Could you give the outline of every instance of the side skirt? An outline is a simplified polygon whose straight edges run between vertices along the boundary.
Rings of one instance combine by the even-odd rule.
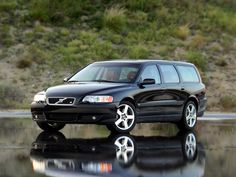
[[[181,120],[182,116],[181,114],[177,114],[175,115],[161,115],[145,116],[137,116],[137,123],[145,123],[160,122],[177,122]]]

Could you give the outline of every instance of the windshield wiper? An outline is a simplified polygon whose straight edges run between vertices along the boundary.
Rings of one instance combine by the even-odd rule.
[[[105,80],[100,79],[98,80],[93,80],[91,81],[98,82],[110,82],[108,83],[113,82],[115,81]]]
[[[68,80],[70,81],[66,81],[70,83],[71,82],[80,82],[77,80]]]

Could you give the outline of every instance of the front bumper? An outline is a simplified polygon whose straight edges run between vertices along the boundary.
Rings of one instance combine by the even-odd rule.
[[[116,119],[116,113],[119,103],[89,104],[82,104],[70,106],[55,106],[32,102],[31,107],[32,119],[35,121],[54,122],[73,123],[90,124],[88,123],[95,124],[108,124],[113,123]]]

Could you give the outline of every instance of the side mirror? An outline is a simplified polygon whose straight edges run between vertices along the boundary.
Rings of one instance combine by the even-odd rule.
[[[147,78],[143,80],[140,84],[141,86],[146,85],[150,85],[155,84],[155,79],[149,78]]]
[[[70,79],[67,77],[63,79],[63,82],[66,82]]]

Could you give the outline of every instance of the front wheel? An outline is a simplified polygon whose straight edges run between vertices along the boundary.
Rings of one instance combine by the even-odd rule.
[[[134,127],[136,122],[136,114],[134,105],[129,102],[125,101],[122,101],[117,110],[117,118],[115,122],[113,124],[107,125],[107,128],[111,131],[117,133],[127,133],[131,131]]]
[[[179,128],[179,129],[190,130],[194,129],[195,125],[196,127],[197,119],[197,108],[194,102],[192,101],[190,101],[185,105],[181,121],[177,124]]]
[[[41,122],[36,122],[37,124],[42,130],[47,131],[58,131],[62,129],[63,127],[64,129],[65,124],[63,123],[55,123]]]

